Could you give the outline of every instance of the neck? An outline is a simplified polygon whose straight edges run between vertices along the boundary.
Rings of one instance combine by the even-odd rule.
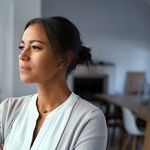
[[[42,84],[38,85],[38,99],[37,106],[39,111],[40,111],[39,109],[42,109],[43,113],[45,112],[46,113],[53,110],[54,109],[60,105],[68,98],[71,93],[71,92],[68,87],[67,84],[59,85],[55,84],[55,86],[51,86],[52,84]]]

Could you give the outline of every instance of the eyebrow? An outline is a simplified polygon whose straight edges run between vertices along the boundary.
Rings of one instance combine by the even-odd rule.
[[[39,40],[32,40],[28,42],[31,44],[35,42],[37,42],[43,44],[45,43]],[[23,44],[25,43],[22,39],[20,43],[24,43]]]

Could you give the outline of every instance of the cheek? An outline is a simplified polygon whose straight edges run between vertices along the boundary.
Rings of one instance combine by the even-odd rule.
[[[42,58],[44,59],[39,59],[42,61],[38,61],[36,64],[37,72],[39,69],[40,73],[49,73],[54,71],[59,68],[58,67],[56,60],[48,58]]]

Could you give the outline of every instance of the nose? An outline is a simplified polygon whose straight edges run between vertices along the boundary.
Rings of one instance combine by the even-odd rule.
[[[26,50],[25,50],[21,51],[21,53],[19,55],[19,60],[28,61],[30,60],[30,56],[28,51]]]

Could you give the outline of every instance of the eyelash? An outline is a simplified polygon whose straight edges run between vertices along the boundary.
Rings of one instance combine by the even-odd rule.
[[[31,45],[31,48],[37,50],[35,49],[40,50],[42,49],[42,48],[38,46],[33,45],[32,47]]]
[[[33,45],[32,47],[31,45],[31,49],[36,50],[41,50],[42,48],[38,46]],[[24,46],[19,46],[19,49],[22,50],[24,49]]]
[[[22,50],[23,50],[24,46],[19,46],[19,49]]]

